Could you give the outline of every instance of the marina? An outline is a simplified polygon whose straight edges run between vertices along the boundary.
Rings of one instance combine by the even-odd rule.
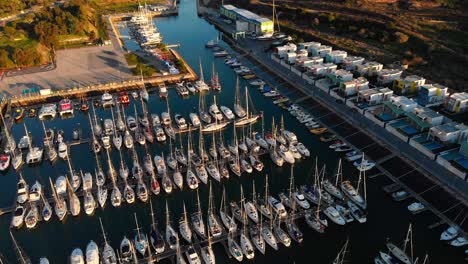
[[[189,91],[188,96],[180,87],[181,79],[165,80],[162,87],[160,80],[149,80],[130,86],[112,89],[91,89],[83,104],[83,92],[59,95],[74,101],[73,115],[64,107],[64,116],[42,121],[37,117],[28,117],[31,109],[39,110],[44,102],[54,102],[53,98],[11,100],[12,109],[21,105],[28,114],[18,120],[8,119],[11,136],[17,143],[25,135],[31,135],[29,144],[43,149],[45,154],[50,147],[42,142],[48,128],[63,139],[53,144],[60,154],[60,141],[66,146],[67,157],[51,162],[46,158],[34,165],[23,164],[16,172],[12,165],[0,178],[2,193],[0,200],[0,236],[15,238],[0,244],[0,251],[8,261],[18,259],[16,252],[23,252],[35,262],[45,256],[53,263],[66,263],[75,247],[87,253],[92,239],[100,250],[109,244],[116,252],[119,262],[123,257],[121,250],[124,237],[129,237],[136,250],[146,242],[147,255],[137,257],[140,263],[179,261],[187,256],[189,261],[196,254],[205,261],[213,250],[217,263],[234,263],[239,256],[234,249],[236,243],[241,256],[257,261],[309,263],[311,257],[319,263],[332,263],[338,255],[350,263],[370,263],[389,239],[396,241],[404,236],[409,223],[413,223],[415,254],[421,258],[428,252],[431,263],[463,263],[464,252],[438,240],[445,228],[458,224],[464,228],[465,205],[453,198],[443,189],[425,180],[421,173],[403,162],[400,157],[310,97],[305,97],[277,74],[263,66],[256,66],[242,50],[232,49],[224,40],[219,40],[221,47],[246,67],[242,74],[236,72],[218,55],[204,45],[221,35],[216,29],[197,16],[195,1],[181,0],[178,17],[154,18],[160,32],[169,43],[181,43],[177,52],[196,70],[200,64],[198,75],[201,80],[211,80],[215,71],[219,88],[204,91],[204,83],[187,84],[197,79],[195,71],[182,85]],[[20,174],[29,186],[40,181],[46,201],[53,207],[63,198],[68,206],[76,194],[83,210],[75,216],[69,215],[60,222],[55,213],[49,221],[39,221],[36,227],[9,228],[16,207],[11,204],[19,199],[16,189]],[[285,237],[277,229],[279,223],[290,241],[287,247],[272,250],[271,241],[261,240],[252,229],[269,230],[279,240]],[[148,238],[155,229],[167,236],[169,225],[180,235],[176,240],[166,238],[166,249],[158,253]],[[96,198],[105,189],[110,193],[107,205],[99,206],[97,200],[92,213],[86,213],[85,199],[90,192]],[[236,232],[229,232],[221,213],[223,203],[227,204],[238,227]],[[84,189],[86,171],[97,179],[90,189],[70,191],[82,170],[81,183]],[[179,231],[179,218],[186,219],[193,233],[191,244]],[[65,174],[69,193],[57,199],[57,178]],[[408,211],[409,200],[421,202],[427,209],[414,216]],[[175,29],[186,26],[188,30],[203,29],[199,36],[182,35]],[[263,202],[278,219],[270,219],[260,211]],[[130,49],[139,47],[132,37],[123,38],[124,45]],[[101,107],[105,101],[100,92],[110,92],[109,107]],[[211,231],[217,218],[222,228],[221,233]],[[106,182],[98,187],[99,169],[103,172]],[[295,102],[300,108],[290,109],[283,104],[287,101]],[[393,200],[391,194],[404,189],[407,193]],[[133,190],[136,199],[130,203],[127,185]],[[187,165],[171,167],[171,159],[183,164],[183,155]],[[351,150],[357,151],[351,161],[346,161]],[[131,136],[131,147],[126,146],[126,134]],[[257,216],[247,210],[256,204]],[[205,222],[202,234],[197,216]],[[182,173],[183,183],[176,181],[177,173]],[[342,198],[335,190],[348,190]],[[190,180],[188,171],[192,171],[196,184]],[[125,27],[120,27],[122,36],[128,33]],[[252,82],[253,78],[261,78],[264,83]],[[347,179],[352,187],[341,186]],[[31,205],[27,202],[24,211],[29,212]],[[331,182],[325,190],[324,178]],[[86,102],[88,111],[79,110]],[[39,238],[50,243],[35,243]],[[225,178],[222,168],[226,169],[229,179]],[[268,91],[260,90],[267,86],[274,89]],[[329,219],[327,227],[320,221]],[[318,211],[327,212],[323,219]],[[116,189],[123,193],[117,199]],[[126,101],[121,91],[128,92]],[[232,201],[240,210],[232,209]],[[460,228],[460,237],[467,236]],[[24,156],[31,150],[24,148]],[[114,142],[120,136],[120,145]]]

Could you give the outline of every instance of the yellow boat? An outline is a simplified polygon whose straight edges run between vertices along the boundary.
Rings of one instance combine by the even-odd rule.
[[[252,74],[250,74],[242,76],[243,78],[247,80],[251,79],[256,78],[256,75]]]
[[[314,134],[319,135],[327,131],[328,129],[325,127],[321,127],[317,128],[313,128],[309,130],[310,132],[310,133]]]

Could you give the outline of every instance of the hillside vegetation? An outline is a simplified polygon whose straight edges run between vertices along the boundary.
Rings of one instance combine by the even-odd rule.
[[[298,40],[317,41],[334,46],[335,49],[341,49],[353,54],[359,55],[386,63],[400,62],[409,66],[409,72],[423,76],[429,80],[444,84],[454,89],[468,91],[468,28],[468,0],[436,0],[432,1],[378,0],[361,1],[353,0],[337,1],[299,0],[275,0],[276,4],[280,29],[290,34]],[[238,0],[231,3],[268,17],[272,17],[272,2],[265,0]],[[213,8],[217,5],[212,1]]]

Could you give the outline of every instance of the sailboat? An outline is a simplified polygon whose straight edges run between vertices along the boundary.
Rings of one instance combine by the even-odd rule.
[[[272,125],[271,132],[266,134],[265,137],[266,142],[271,146],[275,146],[277,144],[276,139],[276,133],[275,120],[273,116],[272,121]]]
[[[219,81],[219,76],[217,72],[215,70],[214,61],[212,64],[212,70],[211,87],[212,89],[217,91],[221,91],[221,85]]]
[[[129,174],[129,169],[125,162],[125,160],[123,158],[121,150],[119,149],[120,166],[119,170],[119,174],[122,179],[127,179]]]
[[[341,159],[339,159],[338,167],[335,180],[335,184],[331,183],[328,179],[323,178],[322,183],[323,189],[336,198],[340,200],[344,200],[344,198],[343,194],[338,188],[338,182],[342,177],[342,168]]]
[[[170,149],[170,153],[166,158],[166,160],[167,166],[173,170],[176,170],[178,163],[177,165],[177,160],[174,156],[172,144],[172,139],[170,139],[169,142]]]
[[[32,228],[36,227],[37,223],[39,219],[39,213],[37,204],[33,202],[30,202],[30,208],[24,219],[25,224],[28,229],[32,229]]]
[[[135,193],[131,186],[128,184],[127,179],[124,179],[125,184],[124,191],[124,198],[127,203],[130,204],[134,203],[135,199]]]
[[[26,254],[22,248],[21,248],[13,235],[11,231],[10,232],[10,236],[13,242],[14,247],[16,255],[17,255],[19,263],[24,264],[30,264],[32,263],[30,259]],[[1,262],[3,260],[1,259],[0,259]]]
[[[29,164],[34,164],[39,163],[42,161],[43,153],[43,149],[42,149],[38,147],[33,147],[32,144],[31,137],[28,132],[26,125],[27,124],[23,124],[25,129],[26,137],[28,141],[28,146],[29,150],[26,156],[26,163]]]
[[[122,110],[123,118],[127,123],[128,124],[124,126],[124,133],[123,142],[126,148],[128,149],[132,149],[134,145],[134,141],[132,136],[129,130],[135,130],[136,128],[136,122],[134,118],[130,116],[127,119],[126,117],[125,110],[122,105]]]
[[[254,249],[252,244],[250,240],[247,235],[247,226],[248,225],[244,224],[242,231],[240,235],[240,245],[242,249],[243,254],[245,255],[247,259],[253,259],[255,255]],[[243,224],[247,222],[247,219],[245,213],[241,210],[242,220]],[[242,195],[242,185],[241,187],[241,198],[242,196],[241,203],[241,208],[243,207],[243,203],[244,203]]]
[[[149,240],[151,245],[157,254],[164,252],[165,246],[165,245],[163,237],[159,231],[156,222],[155,223],[153,208],[151,200],[150,199],[151,219],[152,221],[150,235],[150,240]]]
[[[214,237],[219,237],[222,233],[222,227],[219,221],[214,212],[213,204],[212,185],[210,181],[209,195],[208,206],[207,222],[208,220],[208,235],[210,235]]]
[[[11,130],[5,125],[4,125],[5,129],[4,129],[6,136],[6,142],[4,146],[4,152],[7,153],[14,153],[14,152],[16,149],[16,144],[15,140],[11,134]],[[2,120],[2,124],[6,124],[2,113],[0,113],[0,116]]]
[[[270,221],[273,217],[273,215],[268,202],[267,202],[269,194],[268,183],[269,185],[268,178],[268,174],[266,174],[265,179],[265,187],[264,196],[263,200],[262,198],[257,199],[257,197],[253,197],[253,201],[255,206],[262,215],[268,219],[270,219]]]
[[[242,118],[241,115],[237,114],[239,117],[234,123],[235,126],[242,126],[256,122],[261,116],[257,114],[253,114],[249,112],[249,94],[246,85],[245,90],[245,101],[246,107],[245,114]],[[236,113],[241,112],[243,111],[238,110],[240,109],[236,110],[240,105],[235,104],[234,106],[234,110]]]
[[[84,206],[85,212],[87,215],[91,215],[93,214],[96,207],[96,203],[90,188],[86,188],[85,190],[84,188]],[[90,177],[92,177],[91,174],[87,173]]]
[[[236,232],[237,230],[237,225],[234,219],[229,215],[227,211],[226,200],[226,195],[224,185],[223,188],[221,203],[220,206],[220,212],[219,210],[221,220],[226,228],[227,228],[229,232]]]
[[[124,132],[126,130],[126,126],[123,118],[122,117],[120,110],[120,108],[117,104],[116,113],[117,111],[117,119],[116,119],[115,124],[116,128],[121,132]],[[122,106],[123,108],[123,105]]]
[[[203,259],[206,264],[215,264],[215,256],[212,247],[211,236],[209,232],[208,235],[208,244],[206,247],[202,247],[201,250],[202,259]]]
[[[146,256],[146,252],[148,247],[148,243],[146,235],[142,234],[138,225],[138,222],[137,217],[135,212],[134,215],[136,226],[136,230],[137,232],[134,239],[135,248],[138,253],[140,257],[144,258]]]
[[[262,222],[260,222],[260,226],[255,224],[250,226],[249,229],[249,233],[253,243],[257,249],[259,251],[263,254],[265,254],[265,241],[263,237],[261,232],[262,228]]]
[[[259,221],[259,217],[257,209],[255,205],[256,194],[255,191],[255,181],[253,181],[252,188],[252,199],[254,200],[246,202],[244,206],[245,212],[250,219],[255,223],[258,223]]]
[[[102,253],[102,263],[105,264],[117,264],[117,260],[115,251],[114,250],[110,245],[108,242],[104,229],[101,218],[99,218],[100,223],[103,237],[104,241],[104,245]]]
[[[120,244],[119,252],[120,251],[119,257],[119,261],[120,261],[123,263],[132,263],[130,262],[134,259],[135,251],[134,253],[134,248],[132,243],[125,235]]]
[[[96,137],[96,134],[94,130],[94,126],[93,126],[91,117],[89,113],[88,112],[88,117],[90,124],[92,134],[91,147],[94,153],[99,153],[101,150],[101,145]]]
[[[195,87],[200,93],[204,91],[208,91],[209,90],[209,86],[204,82],[203,69],[201,62],[201,58],[199,63],[200,69],[200,79],[197,81],[196,81],[194,85]]]
[[[166,201],[166,231],[165,235],[167,243],[168,243],[170,248],[174,250],[175,249],[179,246],[178,235],[176,231],[172,228],[170,221],[170,217],[167,200]]]
[[[149,195],[147,187],[142,178],[139,178],[137,184],[137,196],[141,202],[147,202],[149,198]]]
[[[221,180],[221,175],[219,170],[218,165],[217,157],[215,157],[213,161],[209,161],[206,168],[209,175],[218,182],[222,181]]]
[[[350,181],[342,181],[340,186],[341,190],[352,202],[356,204],[363,209],[366,209],[367,205],[366,198],[366,184],[365,171],[361,170],[359,173],[359,177],[357,186],[356,190]],[[361,182],[362,181],[363,181],[364,191],[364,198],[360,195],[359,190]],[[364,160],[364,156],[363,154],[362,160]]]
[[[291,243],[291,240],[289,236],[281,227],[279,218],[276,219],[278,219],[278,223],[273,227],[274,231],[275,234],[278,239],[284,246],[289,247]],[[274,221],[273,219],[270,221]]]
[[[51,140],[44,140],[44,145],[47,147],[47,151],[46,151],[48,158],[51,163],[55,162],[56,158],[57,160],[58,155],[54,147],[51,146]],[[45,136],[46,138],[47,132],[43,121],[41,121]],[[18,166],[14,166],[16,171],[16,167]],[[22,162],[22,159],[21,160]]]
[[[273,233],[273,220],[272,218],[269,222],[269,225],[264,225],[262,219],[262,214],[260,217],[260,228],[261,236],[263,237],[264,241],[266,241],[268,245],[274,249],[274,250],[278,250],[278,242],[274,234]]]
[[[68,186],[69,199],[70,207],[70,211],[73,217],[74,216],[78,216],[80,213],[81,209],[80,205],[80,201],[74,191],[68,179],[69,178],[66,178],[66,182]]]
[[[412,234],[412,225],[410,222],[405,241],[404,239],[403,249],[399,248],[398,246],[393,243],[389,241],[386,244],[386,245],[388,249],[392,254],[394,256],[400,261],[405,264],[412,264],[413,262],[413,255]],[[407,243],[410,242],[410,250],[411,256],[406,255],[406,251]]]
[[[183,215],[179,222],[179,230],[182,237],[183,238],[189,243],[192,243],[192,232],[189,226],[188,221],[186,209],[185,204],[185,202],[183,202]]]
[[[347,251],[348,243],[349,240],[347,239],[345,243],[338,253],[336,257],[333,261],[332,264],[341,264],[345,263],[345,256]]]
[[[48,221],[49,221],[52,216],[52,209],[50,204],[44,197],[44,193],[42,193],[40,194],[43,204],[41,215],[43,220],[47,222]]]
[[[197,190],[197,212],[192,213],[191,218],[195,233],[200,237],[204,239],[205,238],[206,238],[205,224],[204,224],[202,212],[201,208],[201,204],[200,202],[198,188]]]
[[[94,119],[93,130],[92,130],[95,136],[97,137],[101,136],[102,132],[102,128],[97,119],[95,110],[94,105],[93,103],[92,105],[93,115]]]
[[[237,261],[242,262],[243,258],[243,255],[242,250],[238,243],[237,243],[232,234],[232,231],[229,231],[228,238],[228,248],[230,253]]]
[[[78,190],[81,185],[81,178],[73,169],[71,165],[71,155],[67,160],[68,165],[69,169],[71,184],[70,188],[75,192]]]
[[[276,149],[276,146],[272,146],[274,147],[269,150],[270,157],[275,164],[280,167],[284,164],[284,160],[282,156],[280,155]]]
[[[190,135],[188,139],[188,155],[187,153],[188,158],[187,165],[188,163],[186,178],[187,184],[189,187],[189,188],[193,190],[198,188],[198,180],[193,172],[191,168],[192,163],[191,160],[190,145]]]
[[[52,194],[54,199],[54,205],[55,213],[61,222],[64,219],[67,213],[67,205],[65,201],[62,196],[57,195],[56,191],[53,184],[52,183],[51,179],[49,178],[50,185],[52,190]]]
[[[123,142],[122,143],[122,138],[120,134],[117,131],[117,129],[113,129],[113,135],[112,140],[114,145],[117,150],[120,150],[121,147]],[[112,123],[115,124],[114,114],[113,111],[113,107],[111,107],[111,109]]]

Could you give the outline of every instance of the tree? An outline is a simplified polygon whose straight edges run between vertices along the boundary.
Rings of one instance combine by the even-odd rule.
[[[0,49],[0,68],[7,68],[8,66],[9,61],[10,61],[9,57],[9,53],[4,49]]]
[[[91,30],[89,34],[89,37],[90,41],[94,41],[96,38],[96,32],[93,30]]]

